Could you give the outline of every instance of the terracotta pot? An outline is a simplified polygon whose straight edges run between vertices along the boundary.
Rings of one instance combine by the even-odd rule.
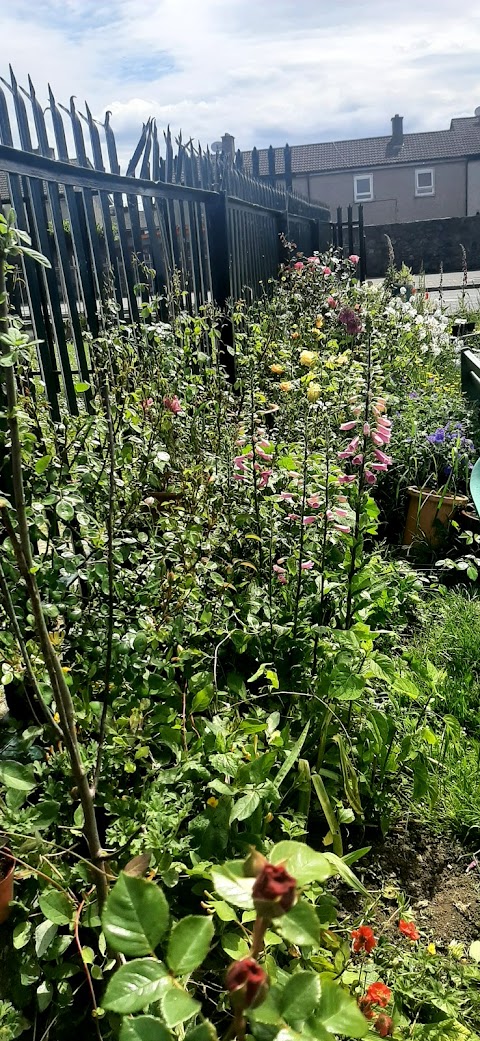
[[[0,924],[6,921],[10,915],[11,909],[9,906],[10,901],[13,900],[14,884],[14,879],[15,861],[7,854],[3,854],[1,859],[5,862],[11,861],[11,865],[4,878],[0,880]]]
[[[421,489],[412,486],[408,489],[409,497],[409,503],[403,539],[403,545],[408,546],[415,540],[422,540],[433,546],[441,544],[449,522],[455,510],[460,507],[465,507],[468,502],[468,497],[463,495],[440,495],[426,488]]]

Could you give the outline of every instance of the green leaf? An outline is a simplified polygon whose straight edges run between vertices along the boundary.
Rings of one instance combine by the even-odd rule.
[[[275,845],[271,851],[269,858],[272,863],[277,864],[284,862],[287,870],[297,881],[300,886],[304,886],[314,881],[324,882],[335,873],[330,865],[326,854],[322,854],[312,849],[307,844],[285,840]]]
[[[41,923],[35,930],[35,949],[37,958],[41,958],[49,946],[56,934],[58,929],[58,925],[53,924],[48,920]]]
[[[102,917],[102,928],[108,943],[117,951],[130,956],[135,956],[153,953],[160,940],[167,930],[169,915],[168,905],[162,890],[152,882],[122,872],[107,900]]]
[[[64,893],[52,888],[44,890],[39,897],[39,906],[44,916],[48,921],[57,925],[68,925],[72,920],[74,911],[74,907],[73,903],[68,896]]]
[[[183,975],[193,972],[204,960],[208,953],[214,933],[214,927],[211,917],[190,915],[184,918],[174,925],[170,935],[167,954],[167,962],[171,970],[177,975]]]
[[[477,940],[472,942],[469,948],[468,954],[470,958],[478,963],[480,962],[480,941]]]
[[[367,890],[342,858],[338,857],[334,853],[326,852],[324,856],[333,868],[332,874],[338,874],[351,888],[360,893],[371,902],[371,897]]]
[[[74,389],[76,393],[83,393],[87,392],[90,388],[90,384],[85,382],[75,382],[74,385]]]
[[[233,932],[226,932],[221,939],[221,945],[226,954],[233,960],[240,960],[248,955],[249,945],[245,938],[237,933]]]
[[[320,923],[313,905],[304,900],[299,900],[295,906],[275,923],[279,933],[288,942],[307,946],[318,946],[320,938]]]
[[[363,1038],[369,1029],[369,1024],[359,1009],[356,1001],[337,984],[330,980],[322,980],[320,1000],[314,1018],[321,1026],[331,1034],[344,1034],[351,1038]]]
[[[39,252],[31,248],[25,246],[21,246],[19,250],[21,253],[28,256],[42,266],[46,268],[50,268],[51,264],[49,260],[43,255]]]
[[[73,505],[67,499],[63,499],[56,503],[56,513],[63,521],[67,522],[71,521],[74,517],[75,513]]]
[[[22,949],[29,941],[32,929],[32,924],[30,920],[26,920],[19,923],[14,927],[12,939],[13,939],[13,947],[18,950]]]
[[[37,1000],[39,1011],[42,1012],[46,1009],[52,1000],[54,990],[52,982],[46,981],[42,981],[37,988]]]
[[[28,792],[32,791],[36,786],[33,766],[24,766],[14,761],[6,760],[0,763],[0,781],[8,788],[14,789],[19,791]]]
[[[123,1020],[119,1038],[119,1041],[172,1041],[172,1036],[163,1023],[158,1019],[149,1015],[144,1015],[129,1019]]]
[[[213,1024],[208,1020],[203,1020],[205,1021],[188,1031],[185,1037],[185,1041],[217,1041],[217,1032]]]
[[[307,1019],[318,1004],[320,997],[320,978],[315,972],[299,971],[289,978],[281,994],[280,1003],[280,1010],[287,1023],[291,1024],[301,1022]]]
[[[256,791],[250,791],[243,796],[233,805],[229,821],[230,825],[236,820],[242,821],[248,819],[256,810],[260,802],[260,797]]]
[[[218,895],[224,900],[234,906],[244,909],[252,909],[253,905],[252,892],[254,879],[236,875],[226,866],[212,869],[212,880]]]
[[[309,723],[307,723],[296,743],[287,755],[285,760],[277,774],[274,780],[275,785],[278,788],[291,770],[299,756],[307,736],[309,728]]]
[[[134,960],[120,967],[109,982],[102,1004],[105,1009],[124,1014],[139,1011],[160,998],[166,988],[171,984],[168,977],[168,971],[163,963],[152,958],[143,958]]]
[[[35,471],[37,475],[43,474],[50,464],[52,459],[52,455],[48,454],[42,457],[36,461],[35,466]]]
[[[174,1027],[186,1021],[198,1013],[201,1009],[200,1003],[191,997],[186,991],[171,986],[163,992],[160,1002],[161,1011],[166,1023],[170,1027]]]

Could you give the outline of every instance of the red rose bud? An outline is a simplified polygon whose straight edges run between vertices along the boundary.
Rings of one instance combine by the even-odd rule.
[[[374,1011],[371,1003],[366,995],[364,995],[358,999],[358,1007],[365,1017],[365,1018],[369,1020],[373,1019],[374,1015]]]
[[[282,865],[275,865],[267,862],[257,877],[253,887],[252,894],[255,908],[259,916],[270,920],[287,912],[295,905],[297,897],[296,881],[286,870]]]
[[[243,872],[245,877],[256,877],[260,874],[267,862],[266,858],[252,846],[250,848],[250,852],[243,865]]]
[[[226,975],[226,988],[229,993],[232,1006],[237,1012],[249,1008],[255,1008],[265,999],[268,989],[268,976],[254,958],[248,957],[231,964]]]
[[[393,1033],[394,1026],[393,1021],[388,1015],[382,1013],[377,1018],[374,1025],[375,1031],[383,1038],[391,1036]]]

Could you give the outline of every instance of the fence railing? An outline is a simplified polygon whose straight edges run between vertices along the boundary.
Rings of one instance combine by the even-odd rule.
[[[461,384],[462,390],[473,402],[480,402],[480,355],[467,348],[462,350],[461,355]]]
[[[280,261],[285,258],[281,242],[282,234],[307,256],[328,243],[330,236],[329,213],[324,207],[312,205],[294,194],[254,180],[223,159],[177,140],[175,152],[170,130],[164,135],[165,155],[161,157],[156,122],[148,120],[124,176],[120,172],[117,148],[107,112],[103,125],[94,120],[87,105],[84,114],[78,112],[72,98],[68,109],[58,104],[49,89],[49,106],[44,110],[29,79],[29,90],[22,90],[12,73],[5,93],[0,86],[0,206],[15,208],[18,227],[30,235],[33,246],[50,260],[51,269],[44,269],[26,257],[12,296],[15,309],[30,323],[37,343],[40,369],[54,416],[59,414],[59,394],[64,394],[70,411],[77,412],[76,380],[90,381],[90,363],[84,337],[85,328],[96,336],[112,300],[125,320],[137,323],[142,302],[153,292],[162,295],[171,288],[174,275],[180,279],[186,305],[194,310],[211,300],[222,307],[248,290],[254,298],[263,284],[276,275]],[[152,284],[147,271],[154,271]]]
[[[359,203],[357,219],[354,218],[352,205],[347,206],[347,216],[345,221],[342,207],[337,207],[336,221],[331,224],[333,246],[342,250],[349,255],[355,254],[359,256],[358,272],[360,281],[365,281],[367,274],[366,240],[364,230],[364,220],[363,205]]]

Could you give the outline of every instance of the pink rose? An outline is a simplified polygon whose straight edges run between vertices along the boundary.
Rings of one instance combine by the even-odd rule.
[[[163,399],[163,404],[165,408],[173,414],[176,415],[181,412],[182,408],[180,401],[176,395],[171,396],[173,397],[165,396]]]
[[[360,258],[358,255],[353,254],[348,257],[349,261],[356,265],[359,262]]]

